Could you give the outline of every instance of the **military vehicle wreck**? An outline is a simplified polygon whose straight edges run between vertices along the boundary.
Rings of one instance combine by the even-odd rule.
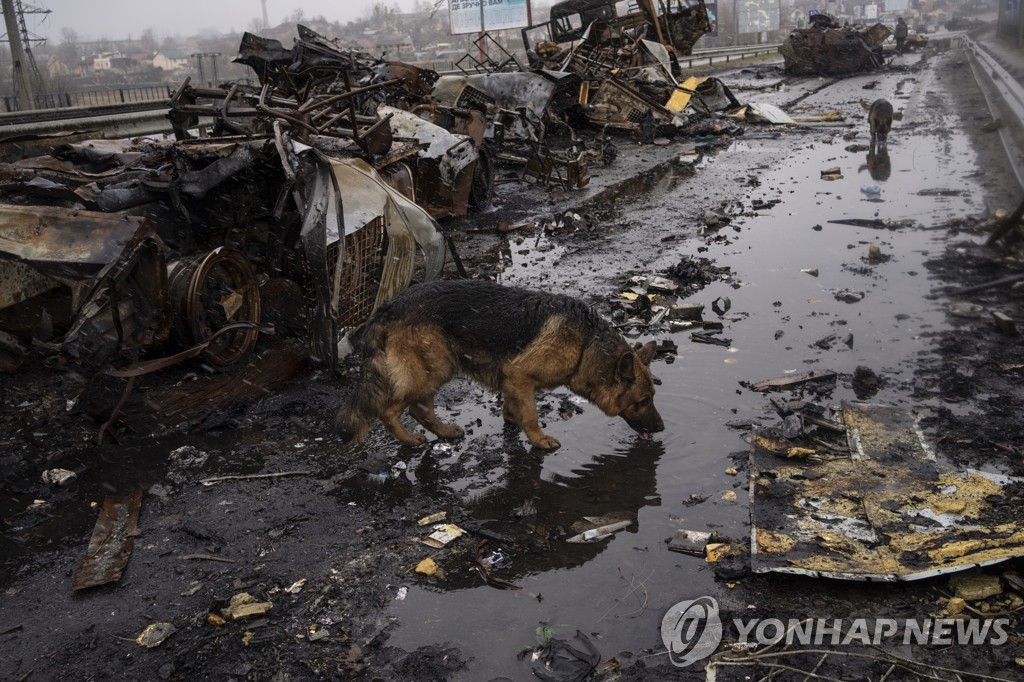
[[[437,106],[426,99],[437,76],[433,72],[344,50],[302,26],[293,49],[246,33],[238,60],[254,68],[260,84],[195,89],[186,81],[170,101],[176,140],[90,140],[57,146],[50,154],[0,165],[0,346],[4,369],[14,369],[29,346],[122,376],[136,376],[200,354],[214,366],[228,366],[249,354],[260,333],[291,333],[305,338],[313,360],[334,368],[341,330],[361,322],[376,305],[418,279],[437,278],[446,258],[445,240],[434,218],[465,214],[471,205],[486,206],[491,190],[491,167],[480,156],[485,124],[481,112]]]
[[[580,78],[573,73],[538,70],[530,72],[498,72],[443,76],[435,84],[432,97],[437,104],[458,110],[471,109],[483,112],[486,119],[485,148],[497,158],[522,165],[523,178],[533,178],[541,182],[554,182],[565,188],[582,188],[589,183],[588,165],[597,159],[609,164],[615,155],[614,147],[602,140],[590,145],[577,137],[575,132],[565,121],[569,112],[575,105],[580,86]]]
[[[811,17],[811,24],[806,28],[793,30],[779,49],[784,59],[785,73],[803,75],[842,75],[881,68],[885,62],[881,46],[893,32],[883,24],[847,26],[842,26],[829,15],[819,14]]]
[[[649,142],[659,131],[668,133],[689,124],[690,117],[682,111],[688,107],[700,117],[739,104],[723,84],[715,79],[683,82],[677,56],[690,54],[694,44],[711,28],[704,0],[679,1],[647,0],[623,9],[624,3],[607,0],[568,0],[552,6],[549,22],[521,32],[531,65],[537,68],[572,73],[581,80],[577,101],[581,115],[592,125],[633,132]],[[728,101],[722,106],[708,102],[722,98]]]
[[[612,0],[565,0],[551,6],[549,21],[522,30],[523,41],[532,67],[575,72],[581,75],[594,71],[641,66],[650,61],[639,48],[642,41],[655,41],[667,48],[671,59],[678,55],[689,55],[696,43],[711,27],[704,0],[640,0],[635,4]],[[678,74],[679,70],[676,62],[672,72]]]

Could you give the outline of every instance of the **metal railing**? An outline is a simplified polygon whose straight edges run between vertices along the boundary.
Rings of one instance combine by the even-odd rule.
[[[776,54],[783,43],[773,43],[756,45],[715,48],[696,50],[690,55],[677,57],[680,67],[686,64],[685,68],[692,69],[695,64],[702,65],[706,63],[709,67],[716,62],[729,62],[736,59],[741,59],[762,54]]]
[[[75,92],[42,93],[34,96],[32,107],[26,107],[18,96],[3,96],[3,112],[12,112],[112,105],[162,101],[166,101],[173,93],[172,85],[153,85]]]
[[[973,56],[972,69],[980,85],[985,78],[989,81],[1018,126],[1024,121],[1024,86],[1019,82],[982,46],[970,38],[964,37],[963,42],[966,50]],[[1024,189],[1024,163],[1013,136],[1004,126],[1000,126],[998,132],[1006,153],[1019,185]],[[982,92],[994,120],[999,120],[999,108],[983,87]],[[975,68],[974,63],[979,64],[982,68]]]

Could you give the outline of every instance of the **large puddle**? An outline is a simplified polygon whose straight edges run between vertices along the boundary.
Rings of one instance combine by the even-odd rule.
[[[868,141],[858,101],[863,79],[853,79],[805,99],[817,112],[840,107],[857,125],[858,139],[842,140],[843,127],[787,134],[781,140],[745,139],[701,163],[697,175],[687,178],[667,167],[661,185],[618,207],[624,228],[575,248],[571,241],[537,254],[541,240],[513,246],[506,282],[583,295],[614,295],[626,274],[662,272],[686,256],[702,256],[731,269],[737,284],[714,283],[690,299],[707,305],[720,296],[730,297],[733,306],[723,319],[730,348],[692,343],[688,332],[671,335],[681,351],[674,363],[656,362],[653,370],[662,381],[656,400],[667,427],[652,443],[639,442],[621,420],[605,417],[591,405],[566,420],[568,394],[545,395],[540,402],[551,407],[545,428],[564,445],[546,458],[523,449],[520,438],[502,441],[501,420],[489,394],[478,392],[445,405],[460,423],[481,422],[464,444],[434,454],[440,467],[484,453],[457,486],[471,519],[490,521],[495,532],[537,527],[563,530],[583,516],[623,512],[636,516],[636,523],[597,545],[569,545],[562,535],[521,554],[502,575],[523,587],[519,592],[486,587],[467,565],[430,589],[415,587],[389,611],[396,624],[388,643],[409,650],[425,645],[449,644],[471,658],[466,679],[527,676],[516,656],[522,647],[535,645],[538,625],[549,624],[556,634],[589,633],[603,657],[661,649],[659,622],[672,603],[724,590],[701,558],[668,552],[665,542],[677,528],[715,529],[741,541],[749,534],[744,474],[729,476],[723,471],[745,457],[744,433],[729,428],[728,421],[767,417],[766,398],[739,385],[811,369],[837,371],[842,378],[828,400],[856,399],[848,379],[858,365],[870,367],[885,379],[875,402],[907,404],[917,357],[929,349],[929,337],[948,326],[942,300],[928,299],[933,287],[922,262],[942,249],[947,231],[922,229],[982,211],[970,178],[978,162],[954,120],[944,119],[923,101],[931,87],[892,73],[870,95],[887,96],[907,113],[890,138],[891,173],[871,175],[865,152],[848,152],[845,146]],[[749,209],[754,199],[781,201],[758,215],[739,216],[713,234],[701,234],[703,212],[723,201]],[[911,220],[917,227],[890,230],[829,223],[849,219]],[[820,171],[839,166],[842,179],[823,181]],[[880,246],[884,260],[868,262],[869,244]],[[853,292],[862,299],[852,304],[837,299],[837,291]],[[813,344],[831,334],[837,338],[827,350]],[[736,489],[737,501],[722,500],[723,493]],[[669,665],[663,657],[652,656],[649,665]],[[865,185],[877,185],[880,193],[862,193]]]

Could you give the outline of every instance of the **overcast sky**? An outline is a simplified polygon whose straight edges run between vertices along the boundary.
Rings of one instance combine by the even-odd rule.
[[[24,0],[24,5],[50,9],[51,13],[42,22],[39,15],[27,15],[26,19],[30,31],[55,43],[60,43],[62,27],[74,28],[81,40],[138,37],[146,28],[152,28],[158,40],[170,35],[191,36],[210,28],[220,32],[247,30],[253,20],[261,17],[261,0]],[[323,16],[330,21],[351,21],[367,14],[375,0],[267,0],[268,17],[271,25],[279,24],[300,8],[306,17]],[[397,5],[402,11],[411,11],[415,0],[386,0],[388,6]]]

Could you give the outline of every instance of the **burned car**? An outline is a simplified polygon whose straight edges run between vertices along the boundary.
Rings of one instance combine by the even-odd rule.
[[[892,34],[892,30],[882,24],[849,26],[842,26],[829,15],[819,14],[811,17],[811,26],[792,31],[779,50],[784,59],[785,73],[803,75],[842,75],[880,68],[884,63],[882,45]]]

